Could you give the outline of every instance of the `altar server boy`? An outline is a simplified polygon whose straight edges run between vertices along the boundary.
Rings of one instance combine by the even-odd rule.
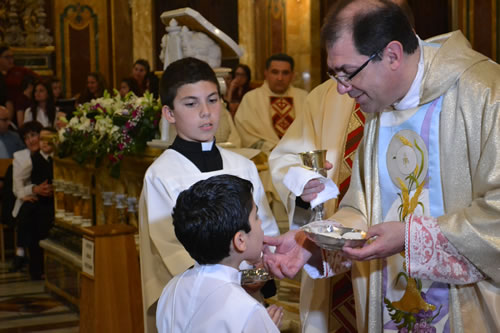
[[[142,279],[143,304],[145,311],[145,332],[156,332],[155,321],[156,303],[164,287],[172,277],[181,273],[194,264],[193,260],[176,238],[172,221],[172,210],[179,193],[199,181],[219,174],[231,174],[248,180],[254,185],[253,198],[259,209],[264,235],[278,235],[279,231],[270,209],[255,165],[249,160],[240,155],[216,146],[214,136],[218,126],[221,109],[220,89],[214,72],[205,62],[192,58],[184,58],[169,65],[164,72],[160,84],[160,95],[163,106],[163,117],[176,128],[177,136],[173,143],[148,169],[145,175],[139,208],[139,222],[141,275]]]
[[[284,311],[275,305],[270,306],[267,310],[241,287],[239,267],[243,261],[255,262],[260,260],[263,243],[263,233],[257,207],[252,197],[252,184],[248,181],[232,175],[219,175],[198,182],[180,194],[173,212],[173,222],[175,234],[189,254],[196,262],[194,266],[183,273],[174,277],[165,288],[158,302],[157,315],[158,332],[229,332],[279,332],[278,327]]]

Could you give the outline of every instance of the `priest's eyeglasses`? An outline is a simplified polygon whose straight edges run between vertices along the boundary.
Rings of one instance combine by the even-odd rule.
[[[348,75],[341,75],[337,74],[334,70],[330,69],[327,72],[327,74],[330,78],[335,80],[346,88],[347,88],[351,87],[351,83],[352,79],[364,69],[369,63],[372,60],[380,53],[385,49],[385,45],[383,48],[375,52],[370,56],[366,62],[362,64],[359,68],[352,73]]]

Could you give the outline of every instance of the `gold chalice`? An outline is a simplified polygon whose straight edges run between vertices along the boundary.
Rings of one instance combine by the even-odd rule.
[[[325,168],[326,160],[326,150],[315,150],[311,151],[299,153],[301,159],[303,164],[306,168],[315,172],[325,177],[327,176],[327,172]],[[318,221],[323,220],[324,215],[323,208],[323,203],[311,209],[312,211],[311,221]]]

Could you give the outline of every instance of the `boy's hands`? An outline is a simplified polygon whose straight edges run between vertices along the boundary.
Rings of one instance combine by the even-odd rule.
[[[34,202],[38,201],[38,198],[34,195],[28,195],[24,197],[21,200],[25,202]]]
[[[38,185],[35,185],[32,190],[34,194],[42,196],[49,197],[53,195],[53,187],[51,183],[50,185],[46,179],[44,182]]]
[[[284,312],[283,313],[283,308],[274,304],[267,307],[267,311],[272,320],[276,325],[279,329],[280,327]]]

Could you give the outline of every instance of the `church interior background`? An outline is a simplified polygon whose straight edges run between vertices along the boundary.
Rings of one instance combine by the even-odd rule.
[[[161,40],[166,30],[160,18],[161,12],[190,6],[241,46],[244,52],[241,58],[223,59],[222,66],[233,68],[239,63],[248,64],[256,84],[262,83],[266,57],[279,52],[287,53],[296,60],[294,85],[309,91],[326,79],[325,54],[320,45],[319,33],[322,20],[333,0],[41,0],[2,0],[0,4],[0,43],[9,42],[17,64],[31,68],[42,77],[56,76],[61,79],[65,98],[70,98],[83,90],[88,72],[98,71],[104,74],[110,86],[117,87],[121,79],[128,76],[135,60],[140,58],[147,59],[159,76],[163,65],[159,58]],[[40,284],[30,283],[26,277],[6,273],[6,264],[2,263],[0,274],[0,332],[50,331],[55,332],[97,332],[95,322],[100,320],[116,322],[110,331],[138,332],[142,326],[142,308],[140,291],[130,286],[140,286],[137,258],[133,241],[136,228],[128,226],[93,232],[78,231],[76,238],[66,241],[69,247],[86,239],[93,244],[95,270],[104,269],[99,278],[84,274],[70,264],[75,258],[55,254],[46,259],[58,278]],[[494,0],[407,0],[415,15],[416,31],[422,39],[460,29],[472,44],[473,48],[498,62],[500,58],[500,1]],[[130,178],[140,185],[148,161],[131,162]],[[8,255],[13,253],[12,234],[6,230],[4,247]],[[289,296],[288,311],[296,314],[298,294]],[[35,34],[40,35],[40,29],[45,31],[44,38],[30,38]],[[97,175],[93,181],[102,182],[111,181]],[[112,302],[113,296],[125,301],[118,305]],[[289,291],[296,292],[292,282]],[[117,311],[131,315],[116,315]]]

